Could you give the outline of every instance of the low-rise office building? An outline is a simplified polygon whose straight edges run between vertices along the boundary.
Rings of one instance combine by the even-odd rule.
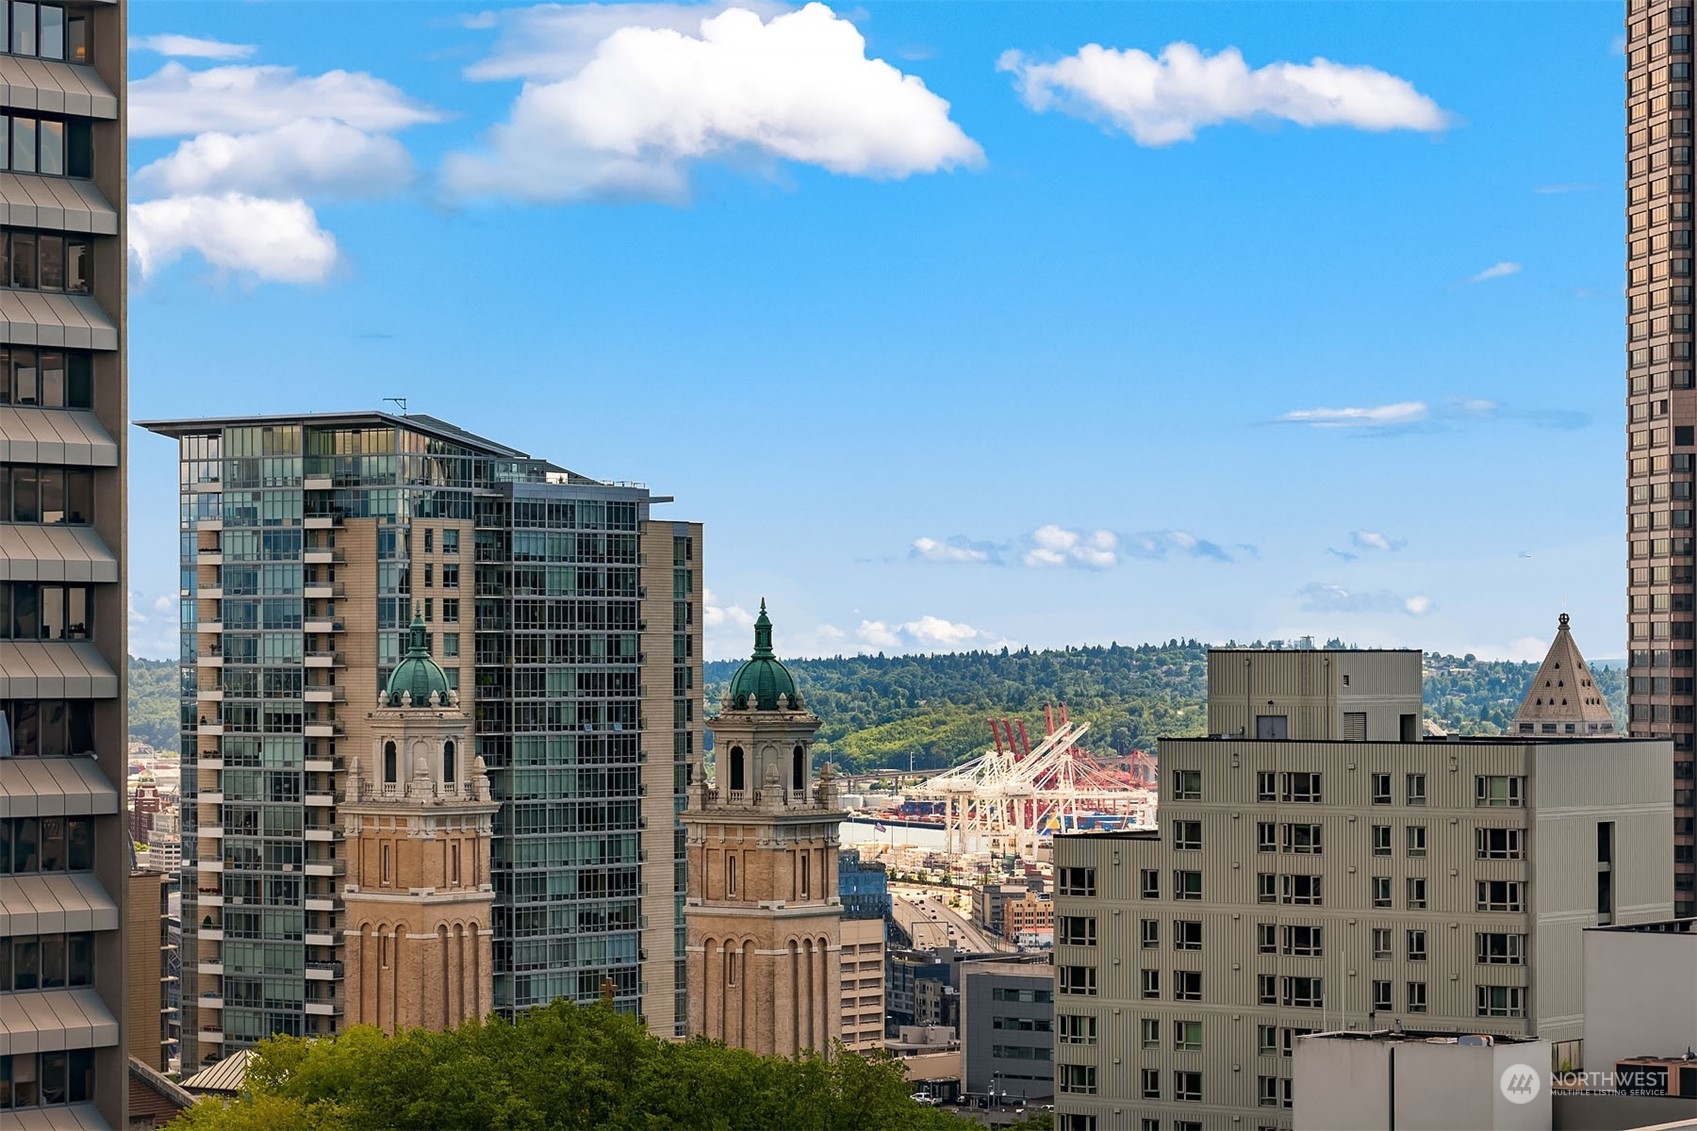
[[[1294,1111],[1295,1131],[1551,1131],[1553,1096],[1547,1082],[1550,1044],[1535,1038],[1490,1037],[1423,1030],[1330,1032],[1300,1038],[1293,1056],[1296,1077],[1302,1083]]]
[[[961,1002],[961,1035],[965,1066],[965,1091],[975,1095],[1005,1095],[1031,1100],[1053,1095],[1054,1009],[1054,975],[1049,964],[987,961],[963,966]]]
[[[1426,741],[1414,738],[1421,701],[1419,652],[1226,651],[1209,654],[1209,738],[1161,740],[1160,829],[1056,837],[1056,1023],[1059,1126],[1075,1131],[1289,1129],[1293,1099],[1291,1060],[1298,1037],[1315,1031],[1387,1029],[1394,1020],[1429,1030],[1548,1039],[1557,1060],[1577,1054],[1582,1033],[1582,928],[1666,919],[1671,911],[1671,788],[1666,740],[1589,738],[1585,741],[1508,738]]]

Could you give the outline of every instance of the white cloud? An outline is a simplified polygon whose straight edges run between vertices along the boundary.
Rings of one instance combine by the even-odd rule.
[[[1276,422],[1306,424],[1318,427],[1359,428],[1402,426],[1423,422],[1431,415],[1427,403],[1415,401],[1372,406],[1333,408],[1323,407],[1290,411],[1276,418]]]
[[[323,119],[303,119],[272,129],[244,134],[206,132],[180,143],[176,150],[135,173],[135,183],[145,191],[187,195],[231,191],[274,196],[320,196],[344,198],[388,195],[406,187],[414,177],[413,163],[403,144],[391,137],[371,134],[344,123]]]
[[[128,649],[131,654],[151,658],[176,658],[180,649],[177,600],[160,594],[149,601],[141,592],[131,591],[128,595]]]
[[[320,228],[313,210],[302,200],[273,200],[232,193],[215,196],[175,196],[132,204],[129,211],[129,246],[145,279],[193,250],[219,272],[287,283],[319,283],[328,279],[340,256],[334,236]]]
[[[1494,279],[1512,276],[1522,271],[1522,264],[1510,261],[1501,261],[1487,268],[1468,278],[1465,282],[1470,285]]]
[[[944,652],[971,649],[999,648],[1011,644],[993,634],[964,623],[954,622],[932,615],[924,615],[914,620],[898,623],[876,620],[863,619],[855,631],[855,641],[862,651],[874,650],[904,652]]]
[[[1119,538],[1113,532],[1099,529],[1088,533],[1066,529],[1055,524],[1046,524],[1031,534],[1033,546],[1021,556],[1022,564],[1034,567],[1053,567],[1071,565],[1097,570],[1110,568],[1119,561]]]
[[[912,545],[912,556],[935,562],[982,563],[992,561],[993,551],[984,545],[971,543],[957,536],[946,541],[925,537],[916,538]]]
[[[699,20],[692,35],[672,5],[592,10],[574,24],[568,16],[573,43],[549,52],[503,53],[498,63],[470,69],[471,77],[526,77],[508,120],[489,131],[487,152],[451,154],[443,166],[444,184],[457,197],[503,196],[533,202],[632,197],[676,201],[687,199],[691,164],[710,159],[798,162],[839,174],[892,179],[980,163],[982,150],[949,117],[949,105],[917,79],[865,54],[865,40],[854,26],[819,3],[763,21],[757,12],[734,7]],[[621,24],[599,40],[587,58],[581,43],[616,23]],[[655,25],[635,23],[646,15]]]
[[[225,60],[250,57],[256,50],[254,45],[228,43],[213,39],[166,33],[147,36],[131,36],[128,41],[129,50],[148,52],[168,56]]]
[[[366,131],[386,133],[443,119],[445,115],[413,99],[391,84],[367,73],[336,70],[303,78],[291,67],[268,65],[215,67],[197,71],[169,61],[158,72],[130,83],[130,136],[139,138],[185,136],[211,131],[246,132],[275,129],[303,119],[333,119]]]
[[[1397,613],[1416,617],[1428,615],[1435,607],[1430,597],[1424,595],[1402,596],[1389,590],[1353,591],[1340,584],[1324,582],[1313,582],[1302,587],[1297,593],[1300,607],[1307,611],[1326,613]]]
[[[1352,531],[1350,537],[1351,543],[1359,550],[1376,550],[1386,552],[1396,552],[1405,548],[1407,544],[1405,539],[1393,538],[1381,532],[1362,529]]]
[[[1343,65],[1319,57],[1307,64],[1277,62],[1251,71],[1236,47],[1209,56],[1189,43],[1175,42],[1162,49],[1158,58],[1136,49],[1119,50],[1091,44],[1053,63],[1037,63],[1017,51],[1005,52],[997,69],[1014,74],[1022,100],[1035,111],[1054,109],[1076,116],[1106,122],[1147,147],[1193,140],[1199,128],[1226,122],[1271,118],[1306,126],[1338,125],[1373,131],[1400,129],[1435,131],[1445,128],[1449,118],[1437,104],[1404,79],[1370,67]]]

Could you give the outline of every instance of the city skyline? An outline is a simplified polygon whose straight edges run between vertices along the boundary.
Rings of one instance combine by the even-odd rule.
[[[137,10],[132,28],[136,417],[384,407],[388,396],[598,478],[652,480],[711,528],[707,657],[740,657],[758,600],[768,597],[794,655],[1299,635],[1537,660],[1558,610],[1597,661],[1626,655],[1621,516],[1612,475],[1568,475],[1541,508],[1503,467],[1619,468],[1619,340],[1621,22],[1608,7],[1552,5],[1534,27],[1492,7],[1438,16],[1417,7],[986,7],[970,22],[925,6],[760,11],[701,24],[717,7],[338,9],[346,34],[326,38],[268,6],[167,4]],[[143,436],[133,450],[132,650],[156,657],[175,653],[174,452]],[[834,88],[865,95],[850,112],[780,65],[731,92],[708,80],[765,42],[814,55]],[[516,285],[440,286],[434,264],[513,265]],[[687,58],[709,94],[681,101],[654,60]],[[1563,84],[1527,100],[1551,56],[1568,62]],[[507,196],[491,192],[493,168],[520,173]],[[642,94],[611,114],[612,81]],[[1150,96],[1127,97],[1128,84],[1153,74]]]

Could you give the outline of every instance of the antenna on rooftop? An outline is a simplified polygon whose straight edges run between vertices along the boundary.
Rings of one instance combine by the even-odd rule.
[[[394,403],[403,415],[407,413],[407,397],[385,397],[383,401]]]

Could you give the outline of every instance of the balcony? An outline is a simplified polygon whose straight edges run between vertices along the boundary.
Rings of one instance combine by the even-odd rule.
[[[223,656],[217,652],[199,651],[196,657],[196,666],[223,667]]]
[[[309,876],[326,876],[333,877],[346,876],[346,861],[341,859],[329,860],[307,861],[303,866],[304,873]]]
[[[199,1007],[204,1010],[219,1010],[223,1009],[224,1001],[221,992],[203,992],[198,999]]]
[[[223,723],[208,720],[199,724],[195,732],[202,737],[222,737],[224,733]]]
[[[345,594],[345,589],[343,585],[335,583],[322,581],[307,581],[304,585],[304,596],[308,599],[333,599],[342,598]]]
[[[197,869],[200,873],[222,873],[224,870],[224,865],[221,859],[202,859],[195,862]]]
[[[203,790],[199,795],[199,800],[202,805],[215,805],[222,804],[224,800],[224,793],[220,790]]]
[[[210,838],[214,839],[221,838],[225,835],[224,830],[220,825],[203,823],[195,830],[200,838],[205,839]]]
[[[204,532],[217,532],[222,530],[224,525],[221,518],[204,518],[196,521],[194,526],[197,531]]]
[[[304,900],[303,906],[306,911],[329,912],[341,911],[342,907],[338,899],[333,896],[307,895]]]
[[[224,968],[222,963],[218,961],[203,961],[198,964],[198,973],[202,975],[207,975],[222,976],[224,972]]]
[[[303,831],[304,839],[309,842],[333,842],[337,836],[336,828],[330,824],[319,825],[307,824]]]
[[[199,688],[196,693],[196,699],[201,702],[221,702],[224,698],[224,693],[221,689],[209,688]]]
[[[330,634],[344,631],[342,621],[320,615],[308,614],[303,622],[303,631],[310,634]]]
[[[330,932],[318,932],[310,929],[305,932],[304,938],[307,946],[334,946],[338,944],[338,934]]]
[[[197,937],[203,941],[223,942],[223,930],[219,927],[200,927],[197,932]]]
[[[308,491],[319,490],[333,490],[333,480],[329,475],[316,474],[309,472],[303,477],[303,489]]]
[[[311,1015],[332,1016],[339,1015],[342,1011],[341,1003],[331,1000],[324,1001],[308,1000],[304,1004],[305,1013]]]
[[[333,651],[307,651],[304,656],[304,665],[308,668],[326,668],[343,666],[343,658],[340,652]]]
[[[214,619],[200,621],[197,626],[197,631],[203,635],[211,635],[218,636],[222,634],[223,630],[223,626],[221,620]]]
[[[303,559],[305,564],[333,564],[345,562],[345,555],[342,551],[325,547],[308,547],[304,550]],[[200,559],[204,565],[205,559]]]
[[[195,765],[197,769],[205,771],[222,771],[224,767],[224,760],[220,752],[212,756],[202,755],[197,758]]]
[[[224,899],[220,891],[214,890],[209,892],[204,890],[198,894],[198,905],[202,907],[223,907]]]
[[[304,794],[304,804],[309,807],[332,807],[336,802],[336,796],[333,792],[309,791]]]
[[[305,529],[328,529],[341,526],[343,522],[342,512],[336,511],[327,513],[321,512],[307,513],[302,517]]]
[[[333,686],[307,686],[304,690],[304,701],[310,703],[341,703],[347,701],[344,689]]]
[[[339,980],[342,976],[343,963],[336,961],[320,961],[310,960],[305,963],[305,976],[307,980],[324,981],[330,981]]]
[[[329,758],[322,758],[308,757],[304,763],[306,773],[333,773],[337,768],[334,760]]]

